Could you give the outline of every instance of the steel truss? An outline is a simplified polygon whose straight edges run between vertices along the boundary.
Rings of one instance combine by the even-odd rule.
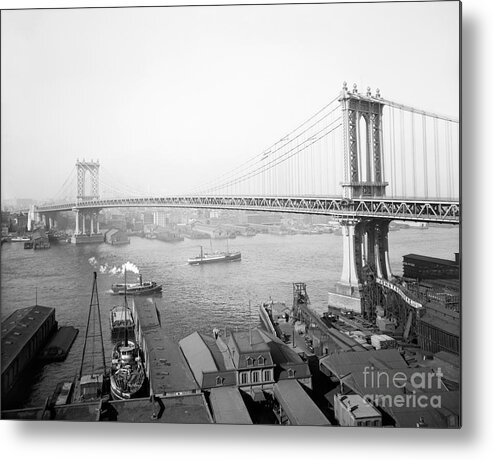
[[[168,197],[153,197],[87,200],[82,200],[78,202],[43,205],[37,208],[37,212],[64,211],[76,209],[132,207],[202,208],[296,213],[303,214],[312,214],[332,216],[339,219],[344,219],[373,217],[387,218],[393,220],[405,220],[454,224],[460,224],[460,204],[456,201],[413,200],[399,199],[368,199],[360,198],[354,199],[323,197],[269,197],[247,196],[172,196]]]

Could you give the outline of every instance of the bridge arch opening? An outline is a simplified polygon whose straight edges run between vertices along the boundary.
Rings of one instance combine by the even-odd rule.
[[[359,144],[358,150],[359,152],[359,178],[360,182],[368,182],[372,180],[371,175],[372,170],[371,165],[369,146],[368,125],[368,121],[365,115],[361,114],[359,118],[358,126],[359,132],[358,144]]]

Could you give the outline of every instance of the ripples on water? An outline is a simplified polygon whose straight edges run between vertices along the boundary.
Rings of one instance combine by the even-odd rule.
[[[210,335],[213,328],[242,328],[258,324],[258,304],[269,299],[291,303],[293,282],[305,282],[313,307],[322,312],[326,307],[327,290],[339,279],[342,267],[342,238],[334,234],[285,236],[263,235],[248,238],[239,237],[229,242],[230,250],[242,250],[242,260],[238,262],[197,266],[188,266],[186,259],[199,253],[199,244],[209,245],[207,240],[189,240],[173,243],[131,237],[131,244],[123,246],[97,245],[54,245],[48,250],[23,250],[23,243],[8,243],[1,246],[1,294],[2,320],[14,310],[35,304],[35,290],[38,289],[38,304],[56,308],[56,318],[60,325],[71,325],[80,329],[66,362],[47,364],[36,373],[31,395],[24,406],[40,405],[53,391],[57,382],[73,378],[79,367],[91,294],[93,268],[87,260],[94,256],[99,263],[118,266],[130,261],[138,266],[145,280],[154,280],[163,284],[163,296],[154,298],[160,314],[164,332],[176,341],[197,330]],[[459,229],[434,227],[427,230],[409,229],[391,232],[389,238],[392,269],[398,275],[402,270],[402,256],[410,252],[452,259],[459,246]],[[113,275],[98,274],[98,286],[105,351],[108,358],[112,347],[109,326],[109,310],[124,300],[120,297],[110,295],[111,284],[123,279]],[[214,242],[214,250],[224,250],[227,242],[219,240]],[[134,275],[128,273],[129,283]]]

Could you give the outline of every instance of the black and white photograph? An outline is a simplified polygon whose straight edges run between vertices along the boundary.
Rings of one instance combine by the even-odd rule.
[[[151,424],[206,425],[249,425],[310,427],[325,435],[389,428],[459,430],[462,426],[462,205],[461,165],[469,159],[461,150],[461,3],[457,1],[403,2],[121,6],[4,8],[1,12],[1,419],[43,424],[61,421]]]

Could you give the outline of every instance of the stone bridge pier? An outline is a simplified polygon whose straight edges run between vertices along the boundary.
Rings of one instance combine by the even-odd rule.
[[[104,239],[103,235],[100,230],[99,217],[100,208],[92,208],[86,209],[74,208],[75,216],[75,227],[74,234],[71,241],[75,244],[102,243]]]
[[[392,277],[389,255],[388,236],[390,220],[386,219],[353,219],[340,221],[343,241],[343,266],[340,280],[336,284],[334,290],[329,293],[329,305],[361,312],[361,298],[362,280],[364,276],[364,269],[369,268],[379,278],[388,279]]]

